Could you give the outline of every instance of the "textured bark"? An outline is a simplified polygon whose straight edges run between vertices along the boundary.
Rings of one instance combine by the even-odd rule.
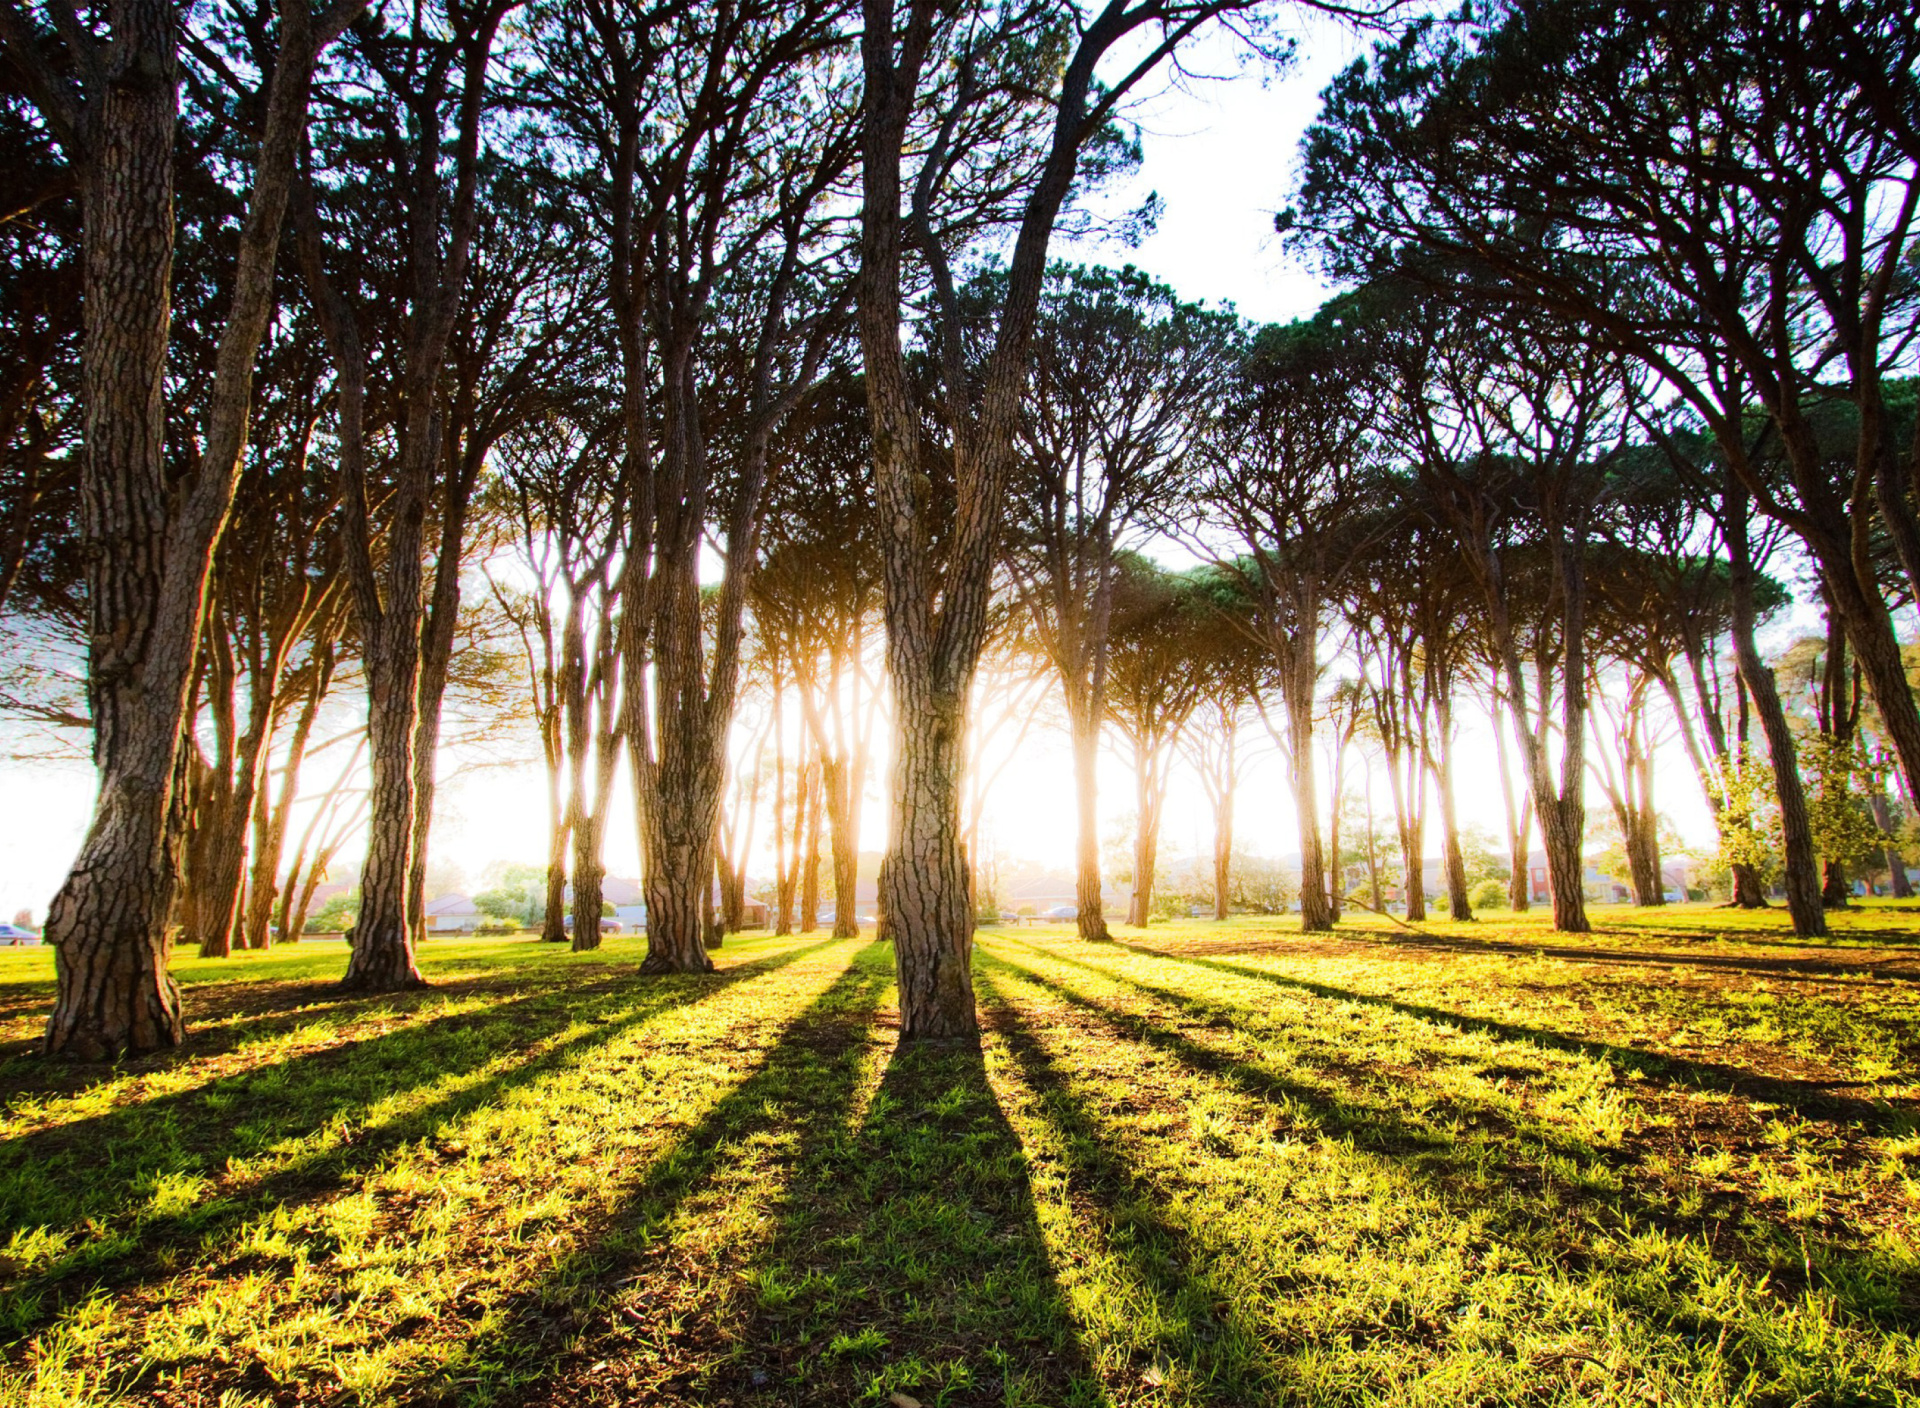
[[[714,844],[725,772],[724,725],[731,720],[731,680],[707,682],[697,565],[689,550],[657,568],[651,588],[656,598],[652,627],[657,701],[651,756],[643,756],[636,739],[636,775],[647,798],[644,808],[648,947],[642,973],[710,972],[705,918],[715,878]]]
[[[84,100],[65,86],[45,88],[49,118],[83,173],[84,279],[82,539],[86,547],[89,623],[89,687],[99,784],[93,819],[72,870],[49,908],[45,939],[55,949],[56,999],[45,1037],[46,1051],[97,1060],[176,1045],[184,1038],[177,989],[168,973],[168,921],[177,882],[178,763],[213,554],[230,511],[247,435],[254,360],[272,307],[272,274],[316,43],[315,27],[304,4],[283,7],[280,54],[267,88],[261,143],[195,469],[183,483],[171,479],[165,460],[165,380],[174,226],[175,10],[159,0],[117,0],[108,14],[114,41],[87,59],[101,69]]]
[[[966,694],[961,692],[902,699],[895,735],[892,843],[881,879],[886,915],[895,949],[903,1038],[945,1038],[972,1035],[976,1025],[970,963],[974,917],[969,901],[967,867],[961,843],[960,774]],[[896,670],[896,686],[903,674],[913,683],[913,673]]]
[[[1820,897],[1820,883],[1804,790],[1797,762],[1797,749],[1779,696],[1774,671],[1763,662],[1755,642],[1756,612],[1754,601],[1755,574],[1748,537],[1748,500],[1744,486],[1730,479],[1725,496],[1725,534],[1728,540],[1731,631],[1738,670],[1766,738],[1781,816],[1784,879],[1789,913],[1797,937],[1825,936],[1827,928]]]
[[[1435,700],[1435,717],[1438,745],[1428,756],[1441,816],[1443,856],[1448,892],[1450,918],[1460,922],[1471,921],[1473,917],[1459,827],[1452,769],[1453,728],[1451,698],[1444,688]]]
[[[1106,941],[1111,939],[1104,916],[1098,822],[1097,774],[1100,716],[1100,701],[1083,697],[1093,691],[1089,688],[1077,698],[1070,688],[1069,698],[1079,705],[1070,709],[1076,802],[1076,890],[1078,934],[1084,941]]]
[[[1318,675],[1314,634],[1311,628],[1298,633],[1283,675],[1286,709],[1289,726],[1289,772],[1294,798],[1302,852],[1300,887],[1301,928],[1303,932],[1324,932],[1332,930],[1333,916],[1327,893],[1327,866],[1320,829],[1314,762],[1314,698]],[[1318,623],[1316,610],[1308,618]]]

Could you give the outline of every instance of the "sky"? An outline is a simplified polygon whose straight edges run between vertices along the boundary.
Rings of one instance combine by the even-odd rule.
[[[1093,262],[1132,262],[1192,298],[1234,305],[1250,319],[1278,321],[1309,314],[1330,291],[1312,272],[1289,259],[1272,232],[1273,215],[1287,203],[1299,141],[1328,79],[1364,51],[1364,40],[1320,20],[1300,31],[1297,63],[1277,79],[1241,71],[1225,46],[1202,48],[1187,61],[1193,72],[1234,76],[1173,85],[1147,99],[1138,112],[1145,156],[1139,171],[1106,197],[1125,209],[1157,191],[1165,207],[1155,230],[1136,247],[1056,245],[1055,254]],[[433,840],[437,881],[472,889],[497,862],[540,862],[545,855],[546,787],[526,737],[524,759],[447,760]],[[39,920],[83,838],[94,788],[86,765],[0,761],[0,921],[25,907]],[[1008,859],[1062,868],[1071,863],[1073,824],[1070,754],[1059,731],[1036,726],[997,785],[987,819],[988,844]],[[1247,851],[1277,856],[1298,849],[1291,802],[1277,758],[1266,756],[1254,765],[1243,790],[1236,829]],[[1491,735],[1469,706],[1460,739],[1459,789],[1462,820],[1500,835],[1502,814]],[[1697,845],[1710,843],[1711,824],[1699,789],[1676,746],[1661,752],[1659,805]],[[1196,780],[1182,774],[1174,783],[1163,832],[1163,854],[1206,854],[1212,824]],[[611,873],[632,876],[639,868],[630,799],[624,792],[615,805],[606,856]],[[1132,778],[1122,758],[1110,755],[1102,763],[1102,793],[1109,826],[1121,825],[1132,810]],[[872,850],[883,844],[884,812],[876,798],[868,799],[862,844]]]

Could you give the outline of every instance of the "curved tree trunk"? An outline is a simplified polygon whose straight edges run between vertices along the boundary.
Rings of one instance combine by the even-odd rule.
[[[1827,933],[1806,799],[1797,762],[1797,749],[1778,693],[1774,672],[1762,661],[1755,640],[1754,572],[1748,538],[1748,500],[1745,488],[1730,475],[1725,498],[1725,533],[1729,549],[1729,597],[1732,637],[1738,669],[1766,737],[1780,811],[1788,909],[1797,937],[1823,936]]]
[[[113,42],[102,54],[106,80],[69,99],[86,104],[84,134],[62,133],[81,178],[84,275],[82,539],[88,545],[89,691],[99,780],[94,815],[73,867],[50,906],[44,937],[55,953],[56,999],[43,1042],[46,1052],[99,1060],[179,1045],[184,1033],[167,928],[177,886],[178,765],[213,552],[227,521],[245,444],[255,358],[271,311],[273,272],[316,46],[339,31],[318,36],[304,6],[284,7],[278,59],[267,87],[263,131],[195,473],[183,482],[170,476],[166,460],[165,386],[173,257],[177,15],[161,0],[126,0],[112,9]]]

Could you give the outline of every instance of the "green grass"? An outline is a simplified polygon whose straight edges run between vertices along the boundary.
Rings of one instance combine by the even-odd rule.
[[[0,1404],[899,1404],[1890,1404],[1920,1402],[1920,917],[1883,906],[1839,917],[1832,943],[1795,943],[1780,917],[1687,908],[1599,912],[1593,936],[1553,936],[1541,916],[1406,928],[1367,918],[1310,938],[1286,920],[1159,925],[1095,947],[1059,927],[983,933],[975,962],[983,1041],[896,1049],[890,951],[878,944],[811,937],[730,941],[713,976],[640,979],[638,939],[579,956],[518,940],[427,946],[428,993],[345,999],[327,987],[345,958],[337,944],[179,964],[194,1033],[186,1052],[98,1072],[45,1063],[30,1050],[51,986],[47,954],[0,955]]]

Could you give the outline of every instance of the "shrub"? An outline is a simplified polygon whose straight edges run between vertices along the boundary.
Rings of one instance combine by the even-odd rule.
[[[475,930],[478,935],[497,935],[514,934],[520,932],[521,926],[516,920],[510,918],[490,917],[480,921]]]
[[[1486,879],[1473,887],[1469,896],[1471,904],[1476,910],[1503,908],[1507,907],[1509,899],[1507,883],[1499,880]]]

